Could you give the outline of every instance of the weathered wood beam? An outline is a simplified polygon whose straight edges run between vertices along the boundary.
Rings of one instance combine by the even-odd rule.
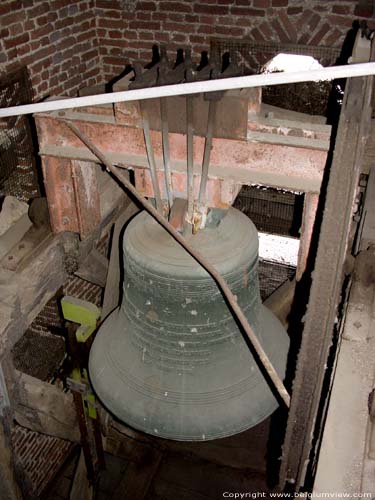
[[[45,434],[70,441],[79,442],[80,438],[76,412],[71,392],[65,393],[59,388],[51,384],[44,382],[26,374],[16,371],[16,397],[12,403],[15,420],[21,425],[33,431]]]
[[[20,339],[29,325],[42,309],[47,301],[52,297],[65,281],[67,277],[65,266],[65,246],[72,241],[73,235],[66,233],[62,233],[55,237],[48,235],[36,246],[37,252],[33,252],[29,259],[23,263],[23,271],[8,273],[0,281],[0,356]]]
[[[373,81],[372,77],[348,80],[346,87],[344,99],[340,117],[332,163],[330,169],[323,215],[314,266],[308,304],[305,316],[301,347],[299,351],[289,415],[283,451],[283,459],[281,469],[281,484],[289,483],[298,492],[313,469],[318,450],[319,439],[313,445],[313,437],[320,435],[325,416],[318,417],[318,410],[321,402],[323,382],[327,372],[327,361],[333,337],[343,285],[345,259],[351,254],[349,244],[351,226],[353,221],[353,211],[366,139],[370,131],[371,117],[371,101]],[[372,54],[373,58],[375,47],[373,44]]]
[[[22,500],[22,494],[18,483],[14,464],[14,454],[12,444],[11,434],[13,423],[13,414],[10,400],[13,387],[13,369],[9,351],[6,356],[0,359],[0,498],[6,500]]]
[[[267,144],[255,141],[214,138],[211,155],[209,175],[211,179],[220,179],[237,184],[261,184],[294,190],[319,192],[323,172],[327,155],[327,151],[294,145],[292,137],[286,136],[286,144],[272,144],[272,134],[268,134],[270,138]],[[148,168],[147,158],[141,129],[118,125],[109,117],[97,115],[94,119],[91,115],[85,117],[83,113],[66,112],[64,119],[72,120],[81,131],[115,164],[144,170]],[[41,155],[95,162],[97,160],[67,128],[59,119],[58,115],[51,114],[36,117]],[[177,185],[184,184],[178,177],[186,173],[186,138],[184,134],[171,133],[169,137],[171,161],[171,169]],[[161,134],[155,130],[151,133],[157,167],[161,176],[163,171],[163,159]],[[196,175],[200,175],[204,146],[204,137],[195,137],[194,146],[194,168]]]

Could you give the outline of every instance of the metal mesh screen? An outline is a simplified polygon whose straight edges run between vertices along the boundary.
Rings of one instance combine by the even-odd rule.
[[[273,234],[286,235],[298,237],[302,219],[303,203],[303,195],[295,194],[290,192],[269,188],[261,188],[250,186],[243,186],[234,203],[234,207],[245,213],[254,223],[259,231]]]
[[[0,119],[0,196],[12,195],[23,201],[27,201],[39,195],[38,185],[35,162],[35,158],[30,125],[28,117],[23,115]],[[0,107],[7,107],[31,103],[33,99],[31,85],[26,67],[18,67],[0,77]]]
[[[241,69],[244,74],[260,71],[261,67],[279,53],[285,53],[312,56],[324,66],[329,66],[335,64],[337,58],[339,57],[341,49],[335,48],[292,44],[270,43],[260,43],[231,39],[212,38],[210,47],[211,53],[216,52],[221,56],[226,52],[230,52],[232,58]]]
[[[262,301],[264,301],[286,281],[291,278],[295,275],[296,269],[294,266],[265,260],[259,260],[259,265],[258,270],[259,276],[260,292]]]

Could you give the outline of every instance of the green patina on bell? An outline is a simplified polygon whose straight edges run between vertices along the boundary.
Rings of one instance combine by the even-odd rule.
[[[109,316],[101,327],[92,346],[89,363],[90,376],[94,389],[102,403],[119,419],[135,428],[157,436],[176,440],[199,441],[224,437],[244,431],[262,421],[277,408],[278,403],[262,374],[216,284],[203,268],[149,215],[145,211],[134,218],[126,228],[123,247],[125,275],[122,306]],[[223,275],[280,376],[284,377],[289,340],[279,320],[261,304],[257,274],[258,252],[258,239],[256,227],[244,214],[232,208],[216,227],[207,227],[196,235],[188,237],[190,244],[201,252]]]

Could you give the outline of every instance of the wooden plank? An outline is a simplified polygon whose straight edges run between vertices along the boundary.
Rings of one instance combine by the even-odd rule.
[[[97,171],[97,167],[91,163],[72,160],[71,167],[76,208],[76,217],[78,221],[80,238],[86,238],[99,224],[101,219],[100,214],[100,198],[98,188]]]
[[[369,127],[371,120],[371,103],[372,77],[348,79],[341,112],[332,164],[330,170],[324,209],[307,309],[304,319],[304,325],[301,346],[299,352],[285,439],[280,477],[282,486],[287,483],[297,492],[313,472],[319,438],[314,446],[312,442],[314,436],[319,437],[324,420],[324,412],[318,419],[318,410],[322,394],[323,382],[325,378],[328,355],[332,342],[335,322],[342,290],[344,265],[348,250],[348,244],[353,213],[353,207],[358,186],[360,169],[366,136],[369,132]],[[301,317],[304,311],[301,305],[300,310]],[[303,290],[297,289],[296,294]]]
[[[87,473],[85,463],[84,455],[82,451],[81,451],[74,477],[69,499],[72,500],[92,500],[94,497],[94,490],[87,477]]]
[[[302,219],[302,224],[300,230],[300,243],[298,253],[298,258],[296,274],[296,281],[300,280],[306,268],[309,254],[311,241],[315,222],[319,199],[319,194],[315,193],[306,193],[304,203]]]
[[[12,409],[10,403],[12,379],[11,381],[12,370],[10,353],[8,352],[6,357],[0,359],[0,496],[2,500],[22,500],[22,495],[18,485],[14,465],[14,458],[11,437],[11,431],[13,423],[13,418]]]
[[[125,499],[138,500],[144,500],[146,497],[152,481],[159,467],[163,455],[158,450],[153,450],[152,455],[151,453],[145,461],[136,463],[132,462],[127,466],[125,473],[118,486],[112,496],[112,500],[121,500]]]
[[[301,191],[319,191],[323,172],[328,152],[294,146],[290,136],[287,145],[258,143],[245,140],[238,140],[214,138],[210,161],[210,178],[217,178],[243,184],[257,183]],[[72,120],[78,127],[114,164],[134,168],[149,168],[141,129],[121,126],[103,122],[99,123],[76,119],[75,114],[67,111],[66,118]],[[87,161],[98,161],[67,129],[66,125],[50,114],[37,116],[40,141],[40,154],[64,158],[75,158]],[[171,133],[169,138],[170,144],[171,171],[175,176],[186,172],[186,139],[184,134]],[[161,133],[155,131],[151,132],[157,169],[163,172],[163,159]],[[200,173],[204,148],[204,137],[194,137],[194,168],[196,175]],[[65,146],[60,146],[63,139]]]
[[[42,157],[42,164],[44,184],[46,192],[49,211],[52,230],[58,232],[61,224],[65,231],[79,232],[79,223],[76,212],[76,204],[72,173],[72,162],[68,159],[59,159],[51,157]]]
[[[62,233],[55,237],[48,235],[38,247],[38,254],[28,261],[21,272],[15,272],[7,276],[4,282],[0,277],[0,355],[13,346],[22,336],[28,326],[43,308],[45,304],[65,282],[67,275],[65,268],[65,252],[64,247],[72,238],[71,233]]]
[[[16,371],[16,395],[12,403],[15,420],[21,425],[33,431],[38,432],[70,441],[79,442],[80,438],[75,407],[73,403],[73,398],[71,393],[65,393],[57,387],[20,372]]]

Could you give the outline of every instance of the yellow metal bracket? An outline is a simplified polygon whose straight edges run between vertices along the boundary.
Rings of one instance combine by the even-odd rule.
[[[97,322],[101,314],[101,310],[93,304],[87,301],[70,296],[66,296],[62,298],[61,303],[64,319],[76,323],[80,325],[76,332],[77,343],[85,343],[95,330],[96,328]]]
[[[95,330],[101,314],[101,309],[90,302],[66,295],[62,298],[61,303],[64,320],[80,324],[76,332],[76,339],[78,343],[82,343],[86,342]],[[88,388],[82,394],[86,416],[93,419],[97,419],[95,396],[91,391],[87,371],[76,368],[72,370],[71,379],[79,384],[84,384]]]

